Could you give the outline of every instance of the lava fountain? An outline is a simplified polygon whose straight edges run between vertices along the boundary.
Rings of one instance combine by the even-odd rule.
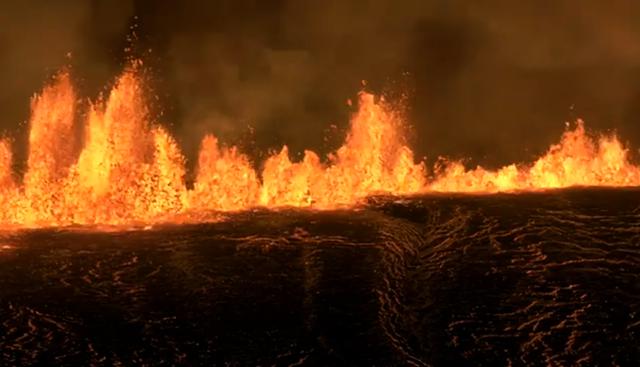
[[[255,207],[304,207],[323,209],[353,206],[370,194],[404,195],[432,191],[457,192],[487,192],[535,190],[573,186],[640,186],[640,168],[629,160],[628,151],[614,135],[591,138],[580,121],[564,133],[559,144],[553,146],[533,164],[513,164],[494,171],[479,167],[468,171],[461,162],[448,162],[439,165],[429,178],[424,162],[416,163],[412,150],[404,144],[401,114],[381,97],[377,102],[373,95],[363,92],[359,93],[359,109],[352,118],[344,144],[323,160],[313,151],[305,151],[302,161],[292,163],[286,146],[266,160],[261,171],[256,171],[249,158],[236,147],[223,146],[214,135],[206,135],[201,142],[195,181],[192,190],[185,185],[185,160],[175,140],[166,130],[151,120],[140,75],[140,65],[133,65],[122,73],[105,99],[90,103],[82,123],[84,138],[76,143],[74,131],[77,118],[77,98],[68,71],[63,71],[32,100],[27,168],[22,181],[13,174],[10,141],[0,139],[0,225],[7,227],[42,227],[46,226],[148,223],[173,220],[194,213],[243,210]]]

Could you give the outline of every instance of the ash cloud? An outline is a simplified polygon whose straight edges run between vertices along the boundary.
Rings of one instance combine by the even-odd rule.
[[[72,64],[88,94],[94,94],[111,81],[124,62],[126,41],[131,25],[137,24],[135,47],[152,69],[162,122],[171,124],[192,162],[202,135],[211,131],[229,142],[242,142],[257,160],[260,152],[288,144],[294,153],[309,148],[327,153],[343,136],[331,136],[328,143],[323,139],[330,124],[346,127],[350,111],[345,100],[355,98],[363,79],[368,81],[368,89],[376,92],[393,87],[399,79],[410,92],[410,122],[415,128],[411,140],[419,156],[471,157],[470,164],[496,165],[532,159],[557,140],[566,122],[581,116],[594,131],[614,129],[635,147],[640,146],[640,133],[636,121],[640,108],[640,4],[618,1],[604,3],[568,1],[540,2],[433,0],[379,1],[354,0],[350,1],[182,1],[159,0],[34,2],[0,5],[0,79],[5,85],[0,94],[4,128],[25,120],[29,96],[41,86],[47,74],[66,63],[65,53],[73,52]],[[248,139],[247,125],[256,130]]]

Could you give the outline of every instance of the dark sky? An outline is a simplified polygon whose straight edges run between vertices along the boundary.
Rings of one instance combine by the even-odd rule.
[[[617,130],[625,141],[640,148],[640,1],[502,1],[410,0],[402,1],[326,0],[320,1],[274,0],[177,1],[159,0],[85,0],[51,1],[25,0],[0,2],[0,126],[20,144],[24,139],[24,122],[28,117],[29,98],[61,66],[71,64],[78,85],[86,96],[95,97],[121,70],[128,55],[142,56],[151,69],[152,85],[158,97],[155,108],[163,111],[162,123],[170,124],[191,157],[204,133],[213,132],[231,141],[240,141],[250,125],[254,127],[256,145],[261,149],[276,148],[285,143],[296,153],[305,148],[327,151],[337,139],[331,135],[328,144],[322,140],[332,122],[344,128],[350,111],[344,101],[355,96],[365,79],[370,90],[410,91],[410,122],[415,128],[410,137],[418,155],[464,157],[489,166],[534,158],[559,137],[567,120],[583,117],[590,129]],[[131,53],[124,52],[133,27],[137,36]]]

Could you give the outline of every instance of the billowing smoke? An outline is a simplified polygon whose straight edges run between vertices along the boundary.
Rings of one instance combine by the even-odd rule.
[[[27,118],[28,97],[41,86],[47,75],[64,64],[72,64],[81,87],[90,95],[96,95],[104,84],[109,83],[122,66],[131,26],[135,24],[134,54],[142,55],[152,70],[160,122],[170,123],[191,160],[204,133],[213,132],[226,141],[243,143],[252,155],[287,144],[295,154],[307,147],[324,153],[334,147],[351,111],[345,101],[355,96],[363,79],[374,92],[400,84],[410,92],[410,121],[416,127],[411,140],[419,156],[471,157],[471,162],[493,166],[513,161],[531,160],[556,139],[567,121],[581,116],[592,129],[617,129],[622,137],[637,146],[640,142],[636,120],[640,110],[640,21],[640,4],[629,2],[590,3],[570,1],[539,2],[410,0],[400,1],[331,0],[323,1],[172,1],[166,0],[76,1],[50,2],[33,0],[0,5],[0,105],[3,127],[16,135],[18,124]],[[335,123],[339,132],[328,133],[326,128]]]

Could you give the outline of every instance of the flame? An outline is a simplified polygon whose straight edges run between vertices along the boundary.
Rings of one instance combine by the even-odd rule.
[[[197,175],[193,190],[188,193],[188,207],[203,210],[241,210],[255,205],[259,189],[259,185],[256,173],[253,169],[247,157],[239,153],[235,147],[227,149],[219,149],[218,141],[213,135],[207,135],[202,142],[198,162]]]
[[[63,182],[73,161],[73,131],[75,108],[75,96],[68,73],[62,71],[56,78],[53,85],[45,87],[41,95],[32,98],[27,168],[24,178],[24,190],[26,213],[29,221],[38,222],[46,221],[50,217],[60,216],[64,207],[58,204],[64,195],[64,186]]]
[[[160,215],[173,214],[181,212],[187,204],[187,194],[184,179],[186,173],[184,165],[185,161],[176,142],[167,131],[160,127],[158,127],[152,130],[152,135],[154,139],[154,146],[153,163],[151,167],[152,178],[155,185],[151,185],[147,187],[146,196],[151,203],[150,210],[152,215]]]
[[[2,139],[0,142],[0,209],[3,209],[0,213],[0,222],[5,223],[13,220],[12,215],[15,215],[16,210],[7,211],[16,207],[17,192],[12,173],[12,164],[13,162],[10,142],[6,139]]]
[[[430,190],[450,192],[490,192],[535,190],[576,186],[640,186],[640,167],[631,163],[627,150],[615,135],[601,136],[597,139],[592,138],[586,134],[583,121],[578,120],[574,129],[565,131],[559,144],[552,145],[544,155],[528,166],[509,165],[495,171],[490,171],[480,167],[467,171],[460,162],[453,162],[445,165],[443,171],[429,186]]]
[[[138,67],[134,65],[123,72],[106,98],[90,104],[83,118],[77,108],[79,104],[68,72],[63,71],[32,100],[27,164],[22,183],[14,177],[11,144],[7,139],[0,139],[0,225],[31,227],[70,225],[122,225],[176,220],[182,216],[198,218],[206,211],[233,211],[261,207],[305,207],[324,209],[353,206],[368,195],[379,193],[402,195],[431,191],[460,192],[490,192],[547,189],[580,185],[591,186],[625,186],[640,185],[640,168],[631,162],[627,150],[615,135],[593,138],[587,134],[582,121],[564,133],[560,141],[532,164],[512,164],[493,171],[478,167],[468,171],[461,162],[446,162],[438,166],[429,180],[424,162],[416,163],[412,151],[403,141],[401,115],[382,98],[376,101],[373,95],[362,92],[359,96],[359,109],[352,119],[345,143],[324,160],[312,151],[305,151],[302,161],[292,161],[286,146],[265,161],[260,171],[255,170],[250,159],[235,147],[222,146],[214,135],[208,135],[202,140],[193,188],[187,189],[185,160],[176,141],[166,130],[151,120]],[[82,127],[84,138],[76,142],[76,126]]]
[[[0,142],[0,190],[9,190],[13,189],[14,185],[13,178],[11,173],[13,160],[12,155],[11,146],[9,141],[5,139],[1,139]]]

